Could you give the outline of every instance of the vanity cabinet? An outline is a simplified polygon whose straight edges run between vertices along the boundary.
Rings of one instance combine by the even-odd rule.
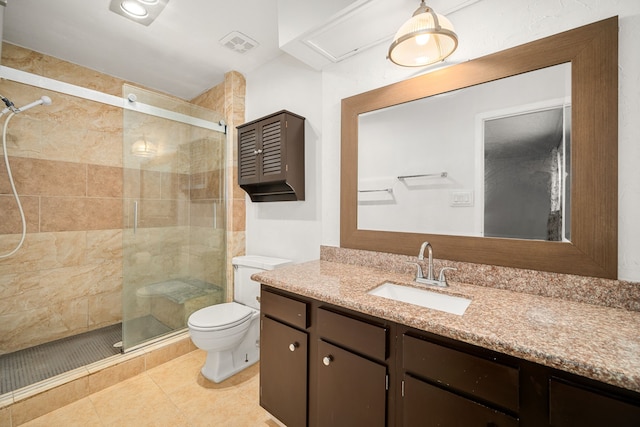
[[[308,382],[307,384],[309,338],[306,329],[308,325],[308,316],[307,303],[269,292],[262,291],[261,296],[261,331],[260,361],[261,365],[260,374],[260,405],[289,427],[307,426],[307,420]]]
[[[530,427],[565,427],[640,426],[640,394],[498,352],[381,319],[376,317],[262,285],[262,318],[260,386],[262,406],[289,427],[390,426],[421,427],[437,426]]]
[[[237,127],[238,133],[238,184],[250,195],[252,202],[305,200],[304,137],[304,124],[305,118],[285,110],[278,112],[242,125]]]
[[[263,285],[261,293],[261,333],[260,404],[288,427],[308,426],[315,427],[352,427],[363,426],[372,427],[389,425],[390,372],[394,369],[389,365],[391,328],[389,322],[363,315],[358,315],[353,312],[270,288]]]

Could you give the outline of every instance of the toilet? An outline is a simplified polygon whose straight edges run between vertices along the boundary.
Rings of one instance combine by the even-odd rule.
[[[210,306],[197,310],[188,317],[188,328],[192,341],[199,348],[207,352],[206,360],[201,372],[204,377],[216,383],[221,382],[238,372],[256,363],[259,359],[259,308],[260,283],[251,280],[251,275],[266,270],[271,270],[291,263],[291,260],[253,255],[233,257],[232,262],[234,269],[234,301]]]

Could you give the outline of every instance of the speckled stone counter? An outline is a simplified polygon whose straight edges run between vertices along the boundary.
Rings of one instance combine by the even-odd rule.
[[[366,292],[387,281],[413,286],[413,274],[383,269],[320,260],[286,267],[254,275],[253,279],[270,286],[451,338],[635,391],[640,392],[640,312],[596,305],[488,287],[465,284],[450,280],[447,289],[429,288],[434,291],[465,297],[472,300],[464,315],[461,316],[370,295]]]

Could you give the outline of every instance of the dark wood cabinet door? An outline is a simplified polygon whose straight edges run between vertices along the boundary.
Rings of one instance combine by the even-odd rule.
[[[317,371],[318,427],[368,427],[385,426],[387,413],[386,367],[380,364],[364,358],[323,341],[318,341],[318,351],[315,361]]]
[[[258,124],[253,124],[238,130],[238,145],[237,149],[238,155],[238,181],[239,185],[254,184],[260,182],[261,171],[259,167],[258,156],[261,143],[261,137]]]
[[[598,426],[635,427],[640,426],[640,404],[636,402],[628,402],[616,397],[602,393],[597,390],[591,389],[553,378],[549,382],[549,394],[550,426],[555,427],[594,427]]]
[[[266,181],[277,181],[286,179],[286,128],[287,124],[285,114],[280,114],[266,120],[259,125],[259,129],[261,137],[261,151],[258,157],[261,173],[261,180]]]
[[[510,416],[445,390],[409,376],[405,374],[404,379],[402,404],[403,418],[403,427],[429,427],[433,426],[452,427],[515,427],[519,425],[518,420]]]
[[[287,121],[284,113],[267,118],[262,121],[245,126],[238,129],[238,181],[239,185],[254,184],[264,182],[285,181],[287,172],[286,153],[286,131]]]
[[[308,334],[263,316],[261,320],[260,375],[260,405],[289,427],[301,427],[307,425],[307,382]]]

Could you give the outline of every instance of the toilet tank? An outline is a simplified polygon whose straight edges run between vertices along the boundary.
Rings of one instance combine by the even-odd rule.
[[[251,307],[257,309],[261,308],[258,301],[260,291],[260,283],[251,280],[251,276],[256,273],[277,268],[291,263],[292,260],[254,255],[247,255],[232,258],[232,264],[234,267],[234,301]]]

